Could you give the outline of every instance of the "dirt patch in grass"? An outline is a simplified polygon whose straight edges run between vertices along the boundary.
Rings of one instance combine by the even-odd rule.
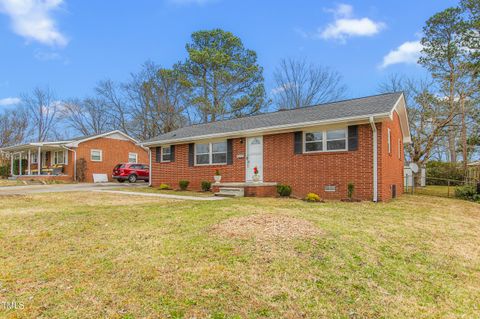
[[[253,215],[229,218],[212,227],[212,232],[217,235],[230,238],[265,240],[274,240],[278,239],[287,240],[316,237],[322,234],[321,230],[317,228],[314,224],[306,220],[283,215],[266,214]]]

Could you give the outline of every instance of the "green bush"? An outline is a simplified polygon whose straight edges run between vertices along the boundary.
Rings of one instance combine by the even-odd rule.
[[[349,199],[352,199],[353,197],[354,190],[355,188],[354,183],[350,183],[352,182],[348,183],[347,188],[347,195]]]
[[[474,186],[464,186],[462,187],[457,187],[455,190],[455,197],[461,199],[473,201],[480,201],[480,195],[476,191],[476,187]]]
[[[277,184],[277,192],[280,196],[285,197],[289,197],[291,195],[292,191],[292,187],[288,185],[283,184],[279,184],[278,186]]]
[[[308,193],[305,198],[304,200],[308,202],[320,202],[321,200],[320,196],[318,194],[314,193]]]
[[[460,164],[454,163],[435,161],[431,161],[426,164],[427,185],[447,185],[448,183],[447,179],[452,180],[449,185],[460,185],[460,183],[456,183],[453,181],[461,181],[465,180],[465,173],[462,168]]]
[[[164,183],[160,184],[159,189],[162,190],[169,190],[172,188],[167,184],[162,184]]]
[[[3,165],[5,166],[0,166],[0,178],[8,178],[10,173],[10,169],[8,165]]]
[[[179,186],[182,191],[188,190],[187,189],[189,185],[189,181],[185,180],[181,180],[180,182],[179,180]]]
[[[212,183],[208,181],[202,181],[201,183],[201,187],[202,191],[206,192],[209,191],[210,191]]]

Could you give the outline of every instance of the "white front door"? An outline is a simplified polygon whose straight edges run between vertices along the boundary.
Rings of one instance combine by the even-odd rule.
[[[263,136],[258,136],[260,137],[255,137],[247,138],[246,174],[246,181],[249,182],[253,181],[254,172],[254,168],[257,167],[258,171],[259,180],[263,182]]]

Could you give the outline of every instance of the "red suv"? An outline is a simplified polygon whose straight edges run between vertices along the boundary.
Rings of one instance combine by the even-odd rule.
[[[128,163],[124,164],[117,164],[113,170],[112,178],[117,180],[122,183],[128,180],[130,183],[134,183],[138,180],[143,180],[147,182],[149,181],[149,166],[144,164],[132,163]]]

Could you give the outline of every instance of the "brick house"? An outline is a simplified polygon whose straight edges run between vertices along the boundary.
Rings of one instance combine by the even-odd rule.
[[[11,176],[17,179],[30,180],[48,180],[71,181],[77,180],[80,173],[79,160],[84,159],[86,164],[85,177],[85,182],[94,182],[93,174],[106,174],[109,181],[111,181],[112,170],[116,164],[129,162],[148,163],[148,150],[138,145],[138,142],[123,132],[118,130],[90,136],[83,136],[62,141],[31,143],[2,148],[1,152],[10,158],[11,166]]]
[[[347,183],[355,184],[355,197],[363,200],[386,201],[403,192],[404,144],[411,142],[407,112],[403,93],[384,94],[246,117],[184,127],[142,143],[151,150],[150,166],[151,185],[157,186],[163,182],[177,188],[179,180],[189,180],[192,189],[199,189],[202,181],[213,181],[215,171],[219,170],[222,178],[220,183],[213,184],[216,191],[224,187],[241,187],[247,196],[274,196],[277,183],[292,185],[294,195],[302,197],[309,192],[314,192],[327,199],[339,199],[347,197]],[[254,168],[258,169],[258,174],[254,174]]]

